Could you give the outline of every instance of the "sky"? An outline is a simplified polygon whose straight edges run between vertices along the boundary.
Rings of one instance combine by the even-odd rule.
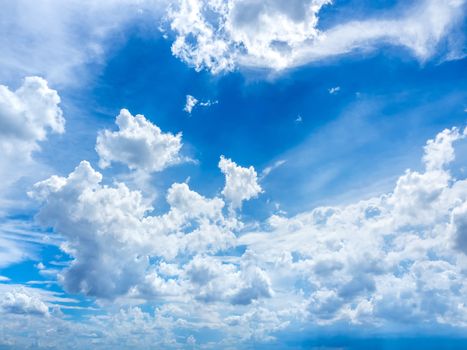
[[[467,343],[467,64],[465,0],[132,0],[37,0],[0,1],[0,332],[0,349],[466,349]]]

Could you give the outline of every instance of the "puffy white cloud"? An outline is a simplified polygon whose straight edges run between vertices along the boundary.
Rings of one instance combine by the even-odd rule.
[[[65,120],[62,115],[62,111],[59,106],[60,98],[56,91],[48,87],[47,81],[39,77],[26,77],[20,87],[16,90],[12,91],[6,86],[0,84],[0,148],[1,156],[11,158],[15,157],[21,160],[30,160],[32,151],[40,150],[38,142],[46,140],[48,133],[64,133]]]
[[[341,207],[319,207],[291,218],[276,216],[269,220],[270,228],[263,233],[254,231],[239,238],[238,243],[254,250],[258,265],[271,276],[271,285],[278,294],[290,297],[298,292],[292,285],[301,285],[302,299],[308,301],[308,319],[314,323],[328,326],[341,322],[374,326],[390,325],[401,330],[409,323],[444,324],[463,328],[467,325],[467,312],[463,305],[463,293],[467,288],[463,272],[467,266],[465,236],[465,218],[467,198],[467,180],[456,180],[451,177],[448,166],[454,159],[453,143],[464,138],[464,133],[454,128],[439,133],[436,138],[427,142],[423,158],[426,168],[424,172],[408,170],[399,179],[393,191],[384,195]]]
[[[40,144],[47,140],[50,134],[64,134],[65,122],[60,105],[60,98],[57,92],[49,87],[47,81],[39,77],[26,77],[17,89],[13,90],[4,85],[0,85],[0,216],[3,220],[0,229],[0,266],[5,266],[31,256],[31,251],[21,237],[12,237],[17,236],[12,229],[12,221],[5,218],[12,213],[12,208],[26,205],[20,201],[24,196],[25,188],[27,183],[33,183],[45,175],[45,166],[34,160],[34,154],[41,150]],[[22,184],[18,185],[20,179]]]
[[[451,129],[446,129],[437,135],[435,139],[428,141],[425,147],[425,153],[423,157],[424,162],[428,171],[440,169],[454,160],[454,153],[453,142],[461,139],[465,137],[465,131],[461,134],[457,128],[453,128]]]
[[[130,169],[151,172],[161,171],[170,166],[181,162],[182,159],[179,154],[182,145],[181,138],[181,134],[174,135],[170,133],[163,133],[159,127],[148,120],[142,115],[132,116],[128,110],[122,109],[116,119],[116,123],[119,129],[118,131],[105,130],[99,133],[96,144],[96,150],[99,155],[99,167],[104,168],[110,166],[112,162],[119,162],[127,165]]]
[[[270,298],[273,294],[270,280],[267,274],[257,266],[252,265],[244,266],[240,269],[233,264],[227,263],[223,263],[218,259],[207,256],[196,256],[190,263],[186,265],[185,270],[191,284],[189,288],[198,300],[205,302],[222,301],[231,303],[235,305],[247,305],[258,299],[265,298]]]
[[[253,167],[246,168],[239,166],[231,160],[221,156],[219,163],[219,168],[225,176],[225,185],[222,191],[222,195],[231,203],[233,208],[239,208],[244,200],[248,200],[257,196],[257,195],[263,191],[258,183],[257,174]]]
[[[148,295],[170,290],[175,291],[178,287],[174,284],[169,288],[165,283],[172,283],[161,279],[156,272],[157,266],[152,263],[153,259],[159,259],[177,262],[179,255],[182,262],[187,257],[205,252],[212,254],[235,245],[235,236],[233,232],[242,226],[235,218],[225,218],[223,213],[224,203],[220,198],[206,198],[188,188],[187,184],[172,184],[167,193],[167,202],[170,208],[165,214],[158,216],[147,215],[153,209],[145,201],[139,191],[131,191],[124,183],[118,183],[113,187],[101,185],[102,175],[94,170],[87,161],[83,161],[67,178],[55,176],[36,184],[30,196],[44,203],[38,216],[39,221],[44,225],[52,227],[66,239],[61,248],[75,259],[61,274],[60,278],[66,289],[72,292],[79,292],[103,298],[114,298],[128,293],[136,288],[142,293]],[[259,297],[254,294],[251,299]]]
[[[61,276],[67,290],[74,292],[82,292],[98,296],[112,296],[127,292],[129,288],[141,278],[141,272],[147,263],[144,256],[134,253],[134,246],[140,238],[134,231],[145,213],[150,208],[144,204],[140,193],[130,191],[125,185],[121,184],[114,188],[110,188],[100,185],[103,176],[94,170],[88,162],[82,162],[67,178],[53,177],[35,185],[31,196],[46,202],[39,215],[39,220],[45,224],[52,226],[68,239],[62,249],[76,258],[72,264]]]
[[[172,48],[173,54],[198,70],[207,69],[215,73],[232,70],[236,67],[258,67],[279,70],[334,56],[345,54],[355,50],[370,49],[379,44],[388,44],[406,47],[420,60],[425,60],[433,55],[438,44],[462,17],[463,0],[438,1],[434,0],[421,0],[411,7],[406,8],[403,13],[395,12],[386,14],[380,18],[370,18],[358,21],[346,19],[339,24],[323,31],[318,29],[318,15],[323,6],[332,6],[330,0],[297,0],[286,2],[275,0],[260,1],[255,0],[178,0],[167,15],[171,30],[176,35]],[[447,55],[455,57],[456,53],[451,52]]]
[[[22,314],[28,315],[49,316],[49,311],[48,306],[36,295],[31,295],[24,289],[21,290],[14,290],[1,295],[0,306],[0,310],[5,313]]]

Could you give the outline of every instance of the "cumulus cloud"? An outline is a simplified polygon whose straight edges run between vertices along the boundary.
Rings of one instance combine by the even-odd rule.
[[[2,300],[0,300],[0,310],[5,313],[21,314],[28,315],[49,316],[49,309],[47,305],[36,295],[32,295],[24,289],[21,290],[14,290],[6,293],[2,295]]]
[[[233,208],[239,208],[244,200],[248,200],[257,196],[257,195],[263,191],[258,183],[257,174],[253,167],[246,168],[239,166],[231,160],[221,156],[218,166],[225,176],[225,185],[222,191],[222,195],[230,202]]]
[[[191,283],[190,288],[196,299],[205,302],[222,301],[231,303],[235,305],[247,305],[258,299],[265,298],[270,298],[273,294],[270,280],[267,274],[262,270],[256,266],[245,266],[241,269],[230,263],[223,263],[219,260],[208,256],[195,256],[191,262],[185,267],[186,273]]]
[[[438,1],[434,0],[421,0],[401,13],[391,12],[379,18],[370,18],[358,21],[346,20],[326,30],[318,29],[319,13],[324,6],[332,6],[331,0],[298,0],[285,3],[281,1],[233,0],[220,1],[210,0],[178,0],[168,13],[167,17],[175,37],[172,47],[173,54],[198,70],[207,69],[214,73],[232,70],[237,67],[257,67],[278,70],[292,67],[358,50],[367,50],[382,44],[387,44],[406,47],[420,60],[426,60],[434,54],[438,44],[462,18],[463,0]]]
[[[59,106],[60,98],[56,91],[48,87],[47,81],[39,77],[26,77],[20,87],[16,90],[12,91],[6,86],[0,84],[0,150],[3,157],[17,157],[21,159],[29,160],[33,151],[39,150],[39,146],[38,142],[46,140],[48,133],[64,133],[65,121]]]
[[[4,85],[0,85],[0,216],[6,215],[10,209],[15,205],[17,200],[24,192],[19,193],[21,189],[12,185],[20,179],[30,179],[25,181],[34,182],[43,175],[45,167],[34,160],[34,154],[41,150],[41,143],[45,142],[51,134],[63,134],[65,129],[65,121],[60,105],[60,98],[56,90],[49,87],[47,81],[39,77],[34,76],[25,78],[15,91]],[[0,252],[0,261],[4,260],[1,256],[10,254],[7,251],[19,245],[14,242],[4,244],[5,250]]]
[[[210,254],[235,246],[235,231],[241,228],[241,223],[234,217],[224,217],[225,204],[221,198],[207,198],[190,189],[187,184],[174,184],[169,188],[166,199],[170,209],[164,214],[155,217],[148,214],[152,209],[139,191],[131,191],[124,183],[118,183],[113,187],[101,185],[102,175],[93,169],[88,162],[84,161],[67,177],[54,176],[36,184],[30,196],[44,203],[37,218],[45,226],[49,226],[66,239],[61,248],[75,259],[60,275],[60,280],[69,292],[79,292],[103,298],[113,298],[133,292],[148,296],[167,293],[178,293],[189,288],[185,283],[174,281],[168,276],[166,267],[159,271],[154,259],[161,260],[163,265],[167,262],[176,263],[180,260],[188,264],[185,258],[203,253]],[[252,289],[242,300],[246,302],[268,295],[267,281],[262,274],[258,274],[262,282],[246,287]]]
[[[104,168],[109,167],[112,162],[118,162],[126,165],[133,170],[140,170],[148,172],[156,172],[161,171],[170,166],[184,161],[179,155],[182,145],[180,133],[176,135],[169,133],[163,133],[159,127],[148,120],[142,115],[132,116],[128,110],[122,109],[117,117],[115,122],[119,129],[118,131],[103,130],[97,137],[96,150],[99,156],[99,167]]]

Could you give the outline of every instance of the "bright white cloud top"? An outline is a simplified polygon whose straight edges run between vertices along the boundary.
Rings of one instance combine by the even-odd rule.
[[[172,46],[172,53],[198,70],[207,69],[214,73],[233,70],[238,67],[253,67],[280,70],[293,67],[359,50],[369,50],[378,45],[386,44],[407,47],[420,61],[425,61],[433,55],[438,44],[453,27],[462,20],[463,0],[421,0],[404,10],[395,11],[380,18],[371,18],[355,21],[350,20],[324,30],[319,29],[319,13],[324,7],[333,5],[331,0],[298,0],[285,3],[280,0],[259,1],[255,0],[178,0],[169,12],[170,29],[175,33],[175,40]],[[453,58],[459,54],[457,46],[447,55]]]
[[[142,115],[132,116],[128,110],[122,109],[117,117],[115,122],[120,130],[114,132],[107,130],[102,131],[97,137],[96,150],[100,158],[99,165],[102,168],[106,168],[113,162],[119,162],[124,164],[133,170],[141,170],[149,172],[154,172],[161,171],[167,167],[182,162],[179,152],[182,147],[181,134],[174,135],[170,133],[163,133],[158,126],[150,122]]]

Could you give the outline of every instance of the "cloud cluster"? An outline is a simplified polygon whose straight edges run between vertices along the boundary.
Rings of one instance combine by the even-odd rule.
[[[111,299],[129,294],[151,296],[162,294],[177,295],[192,288],[194,296],[203,294],[204,285],[194,282],[187,271],[190,262],[185,259],[205,254],[213,254],[235,246],[235,231],[243,226],[234,215],[226,215],[224,199],[218,197],[207,198],[190,189],[186,183],[174,183],[167,191],[166,199],[169,209],[165,214],[154,216],[149,214],[153,209],[140,191],[129,189],[125,183],[117,183],[112,186],[102,185],[103,176],[86,161],[82,161],[67,177],[53,176],[36,184],[29,195],[43,203],[37,219],[45,226],[51,227],[65,238],[62,249],[75,259],[59,276],[67,291]],[[162,134],[158,128],[141,116],[134,117],[125,109],[116,119],[121,131],[115,132],[105,131],[99,134],[96,148],[102,162],[118,160],[124,162],[131,168],[150,170],[160,170],[176,157],[181,144],[181,135]],[[216,298],[247,304],[253,300],[271,295],[268,279],[263,273],[250,268],[243,270],[234,265],[229,265],[232,275],[223,277],[231,281],[232,291]],[[220,167],[226,175],[226,186],[223,192],[225,198],[236,206],[257,194],[260,190],[253,167],[243,168],[221,157]],[[182,265],[168,272],[167,266],[181,261]],[[242,281],[242,276],[248,276],[248,282]]]
[[[252,232],[239,238],[239,243],[244,244],[254,251],[266,272],[274,270],[272,286],[276,291],[297,283],[302,284],[310,320],[317,324],[328,325],[343,322],[374,327],[394,326],[401,331],[405,324],[411,323],[428,325],[439,324],[461,327],[467,326],[467,311],[464,297],[467,287],[464,280],[467,261],[465,246],[465,209],[467,201],[467,180],[455,180],[447,167],[454,160],[453,143],[464,138],[466,133],[455,128],[441,132],[435,139],[427,141],[424,158],[425,172],[408,170],[399,178],[393,191],[384,195],[342,207],[319,207],[310,212],[300,214],[294,217],[272,216],[269,220],[269,228],[264,233]],[[290,289],[287,293],[296,294],[297,290]]]
[[[222,193],[226,200],[230,202],[233,208],[237,208],[241,207],[242,201],[257,197],[256,196],[263,191],[258,183],[257,173],[253,167],[245,168],[238,165],[230,159],[221,156],[219,163],[219,168],[225,176],[226,181]]]
[[[290,217],[274,215],[260,225],[245,225],[226,203],[239,210],[243,201],[253,198],[261,192],[254,167],[244,168],[221,156],[219,167],[226,179],[222,197],[208,198],[194,191],[185,183],[174,183],[167,192],[168,211],[159,215],[152,215],[153,210],[140,191],[131,190],[123,183],[103,185],[103,176],[84,160],[66,177],[54,176],[35,185],[30,195],[43,203],[38,218],[43,225],[51,227],[65,239],[61,248],[73,258],[72,262],[59,273],[59,280],[67,291],[104,299],[135,300],[142,302],[161,301],[162,305],[155,315],[131,308],[94,319],[93,327],[102,329],[117,322],[108,338],[121,337],[132,323],[137,322],[150,343],[150,333],[156,325],[165,331],[161,336],[166,347],[177,346],[180,332],[212,329],[225,335],[221,345],[226,347],[254,339],[262,342],[273,341],[275,332],[298,327],[333,327],[344,324],[376,331],[390,328],[399,332],[437,325],[461,329],[467,328],[467,309],[465,305],[467,259],[466,236],[467,180],[453,179],[449,167],[455,158],[454,145],[466,137],[466,132],[454,128],[444,130],[426,144],[423,157],[424,171],[408,170],[400,176],[391,192],[346,206],[322,207]]]
[[[255,0],[177,0],[167,15],[171,31],[176,36],[171,49],[173,54],[197,70],[206,69],[214,73],[233,70],[238,67],[254,67],[280,70],[348,53],[357,50],[368,50],[382,44],[389,44],[408,48],[416,58],[423,61],[432,56],[438,44],[462,17],[463,0],[438,1],[434,0],[421,0],[411,7],[407,7],[404,11],[393,11],[379,18],[371,18],[355,21],[347,19],[341,20],[339,24],[325,30],[318,29],[318,16],[323,6],[332,6],[332,0],[297,0],[285,2],[277,0],[259,1]],[[455,57],[456,53],[450,51],[449,56]]]

